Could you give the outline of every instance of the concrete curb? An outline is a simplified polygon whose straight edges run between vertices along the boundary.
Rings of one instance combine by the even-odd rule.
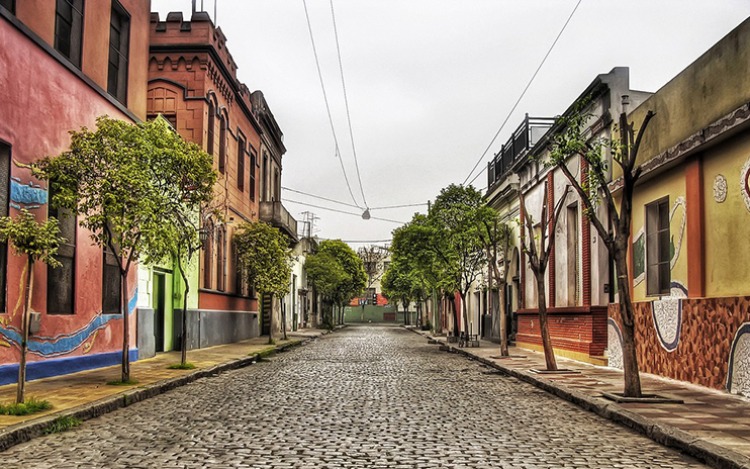
[[[83,421],[91,419],[161,394],[200,379],[214,376],[224,372],[241,368],[254,364],[262,358],[261,353],[251,355],[223,363],[207,368],[195,370],[188,374],[179,377],[167,379],[141,387],[127,390],[117,394],[80,406],[44,416],[25,422],[10,426],[0,431],[0,453],[13,446],[44,435],[46,430],[52,426],[54,420],[60,417],[72,417]],[[289,343],[277,346],[273,353],[284,352],[295,347],[304,345],[333,331],[324,331],[320,336],[294,339]]]
[[[582,408],[640,433],[658,443],[678,450],[712,467],[719,469],[750,469],[750,458],[739,453],[715,444],[672,426],[666,425],[627,409],[613,402],[600,400],[595,397],[570,388],[527,371],[514,369],[476,355],[465,349],[456,347],[443,340],[414,329],[406,328],[419,335],[432,340],[444,349],[450,352],[459,354],[502,372],[512,377],[533,385]]]

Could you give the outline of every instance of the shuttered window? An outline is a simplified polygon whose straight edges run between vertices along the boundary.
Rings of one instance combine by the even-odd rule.
[[[84,4],[83,0],[57,0],[56,5],[55,28],[55,41],[54,45],[55,49],[70,60],[76,67],[80,68],[81,64],[83,25],[83,12]]]

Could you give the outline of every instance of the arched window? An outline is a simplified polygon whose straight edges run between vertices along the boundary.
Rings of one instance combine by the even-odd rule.
[[[225,173],[226,155],[226,141],[227,123],[227,119],[225,115],[221,115],[220,119],[219,152],[219,159],[218,166],[221,173]]]
[[[213,224],[209,221],[204,224],[207,235],[203,248],[203,288],[208,289],[212,289],[212,267],[213,245]]]
[[[207,153],[213,156],[214,148],[214,137],[215,115],[215,107],[212,101],[209,98],[208,112],[207,135],[207,144],[206,149]]]
[[[217,286],[217,290],[221,291],[225,291],[226,288],[225,283],[225,270],[226,252],[225,245],[226,243],[225,228],[220,226],[217,233],[216,248],[217,257],[216,262]]]

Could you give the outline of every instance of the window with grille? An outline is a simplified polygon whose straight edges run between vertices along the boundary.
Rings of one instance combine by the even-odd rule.
[[[55,37],[54,46],[56,50],[66,57],[77,67],[81,68],[84,0],[56,0],[55,31]]]
[[[130,20],[126,11],[117,1],[113,0],[112,4],[110,22],[109,57],[108,66],[108,84],[107,89],[108,93],[124,104],[126,103],[127,95],[128,63],[129,57],[129,32]]]
[[[102,304],[102,314],[112,314],[120,312],[121,294],[121,281],[119,267],[119,262],[116,256],[106,247],[103,251],[103,273]]]
[[[647,267],[646,278],[648,295],[657,295],[670,294],[670,277],[671,245],[669,225],[669,198],[665,197],[646,206],[646,253]]]
[[[9,212],[10,174],[11,147],[0,142],[0,216],[8,216]],[[7,284],[7,271],[8,249],[7,243],[0,243],[0,312],[7,312],[6,304]]]
[[[245,171],[245,147],[246,143],[244,138],[240,135],[238,139],[237,164],[237,186],[240,191],[244,191]]]
[[[225,232],[222,226],[218,231],[216,241],[216,252],[217,256],[216,261],[217,290],[221,291],[225,291],[225,247],[226,241]]]
[[[218,166],[221,173],[225,173],[226,155],[226,136],[227,124],[226,117],[222,115],[220,118],[219,153],[219,159]]]
[[[47,284],[47,314],[73,314],[75,306],[74,300],[75,280],[76,226],[77,228],[76,217],[70,211],[56,208],[50,204],[48,215],[58,220],[61,237],[65,239],[60,245],[55,259],[62,265],[58,267],[48,267]],[[53,194],[51,186],[50,193],[50,202]]]
[[[249,190],[250,200],[255,202],[256,198],[256,172],[257,158],[254,152],[255,151],[251,151],[250,158],[249,181]]]

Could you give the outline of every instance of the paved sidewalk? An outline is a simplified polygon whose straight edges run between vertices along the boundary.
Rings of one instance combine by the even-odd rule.
[[[577,374],[537,374],[529,370],[545,368],[543,353],[510,347],[511,358],[499,358],[499,344],[480,340],[480,347],[458,348],[456,343],[448,344],[445,336],[433,336],[428,332],[413,330],[429,339],[433,339],[451,352],[460,353],[501,371],[537,386],[602,416],[630,427],[643,433],[659,443],[679,449],[717,468],[750,468],[750,400],[719,391],[652,375],[640,373],[643,392],[684,400],[684,404],[616,403],[602,397],[602,393],[622,392],[622,371],[557,357],[558,367],[577,371]]]
[[[161,353],[152,358],[131,362],[131,378],[138,382],[130,386],[113,386],[105,383],[120,380],[120,365],[26,382],[26,396],[47,400],[54,406],[47,411],[25,416],[12,416],[0,415],[0,451],[41,434],[52,420],[62,415],[70,415],[82,419],[88,419],[161,393],[203,377],[214,375],[220,372],[252,364],[264,355],[293,347],[326,334],[328,330],[307,329],[287,333],[288,340],[276,339],[276,345],[268,345],[268,336],[263,336],[235,343],[188,351],[188,361],[197,366],[192,370],[169,369],[168,366],[180,362],[180,351]],[[0,386],[0,403],[15,402],[16,384]]]

